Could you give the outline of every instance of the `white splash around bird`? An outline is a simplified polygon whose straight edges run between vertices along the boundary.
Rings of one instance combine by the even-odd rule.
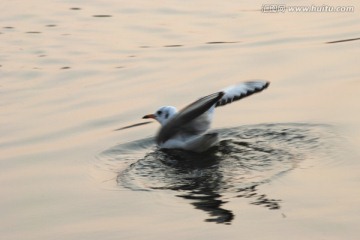
[[[160,148],[171,149],[181,149],[196,152],[203,152],[207,150],[218,143],[219,138],[217,133],[207,133],[212,121],[215,108],[220,107],[256,93],[260,92],[268,87],[270,82],[262,80],[254,80],[240,83],[226,88],[220,91],[201,98],[179,111],[173,106],[164,106],[158,109],[155,113],[146,115],[142,118],[147,119],[151,118],[156,120],[162,125],[156,137],[156,143]]]

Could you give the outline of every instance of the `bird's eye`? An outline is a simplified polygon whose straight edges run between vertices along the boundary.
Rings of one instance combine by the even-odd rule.
[[[169,113],[166,113],[165,118],[167,119],[169,117]]]
[[[157,115],[161,115],[162,113],[163,112],[159,110],[158,112],[157,110]]]

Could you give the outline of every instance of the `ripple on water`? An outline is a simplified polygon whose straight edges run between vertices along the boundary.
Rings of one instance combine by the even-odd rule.
[[[219,145],[204,153],[194,153],[177,150],[160,150],[152,143],[154,139],[150,138],[115,146],[101,153],[100,158],[104,167],[117,173],[116,179],[118,187],[139,191],[149,191],[172,190],[179,197],[191,200],[191,204],[196,208],[207,212],[212,216],[205,221],[221,223],[230,223],[235,216],[232,212],[221,207],[225,203],[222,196],[231,194],[235,197],[243,197],[249,199],[251,204],[258,205],[271,209],[279,209],[281,201],[259,193],[258,186],[284,174],[297,167],[300,161],[316,156],[316,150],[320,153],[326,149],[326,143],[330,136],[330,127],[326,125],[292,124],[266,124],[262,125],[251,125],[225,129],[218,129],[222,139]]]

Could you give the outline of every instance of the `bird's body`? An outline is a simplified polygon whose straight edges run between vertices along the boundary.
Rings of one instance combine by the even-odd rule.
[[[256,80],[241,83],[237,85],[231,86],[216,93],[204,97],[192,103],[183,109],[179,111],[174,107],[170,106],[165,106],[160,108],[153,114],[146,115],[142,118],[152,118],[158,121],[162,125],[156,137],[156,142],[160,148],[169,148],[182,149],[197,152],[202,152],[217,144],[218,140],[218,133],[206,133],[210,127],[213,117],[215,108],[219,107],[261,91],[267,88],[270,83],[266,81]]]

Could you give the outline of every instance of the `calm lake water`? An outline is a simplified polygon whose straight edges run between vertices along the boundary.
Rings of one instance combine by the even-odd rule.
[[[0,137],[0,239],[8,239],[248,239],[360,239],[360,233],[360,5],[358,1],[332,1],[330,6],[354,6],[354,12],[266,13],[261,11],[264,1],[191,1],[82,1],[23,1],[1,1],[0,32]],[[152,141],[159,126],[155,123],[119,131],[112,130],[142,121],[141,117],[164,105],[184,106],[202,96],[247,79],[263,79],[271,81],[270,87],[263,92],[217,110],[213,127],[222,137],[220,144],[208,153],[194,154],[177,151],[159,151]],[[301,1],[302,6],[311,6],[313,2]]]

